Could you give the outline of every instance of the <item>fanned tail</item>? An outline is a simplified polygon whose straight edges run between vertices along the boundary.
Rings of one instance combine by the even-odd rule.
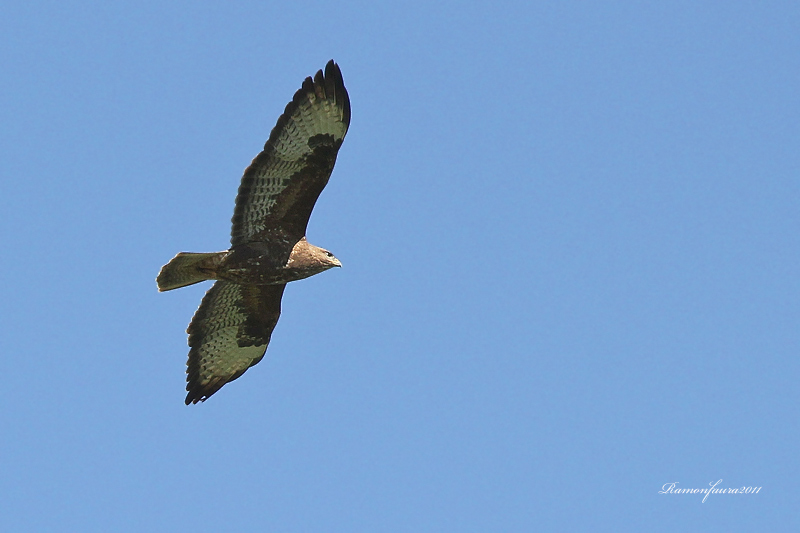
[[[200,253],[180,252],[162,268],[157,278],[158,289],[162,292],[187,286],[207,280],[216,279],[216,268],[228,252]]]

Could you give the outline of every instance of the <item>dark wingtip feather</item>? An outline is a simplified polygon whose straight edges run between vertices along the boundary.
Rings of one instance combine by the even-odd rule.
[[[187,394],[185,401],[186,405],[202,402],[209,398],[218,391],[229,381],[221,378],[219,378],[204,385],[198,383],[199,379],[192,379],[190,375],[187,378],[188,383],[186,388]]]
[[[192,390],[188,392],[185,401],[185,405],[195,404],[203,402],[214,393],[206,394],[199,390]]]
[[[349,127],[351,113],[349,96],[344,85],[342,73],[339,66],[331,58],[325,66],[325,73],[326,93],[330,99],[332,94],[335,102],[341,107],[343,116],[342,121]]]
[[[185,405],[201,403],[205,401],[218,391],[225,385],[239,378],[245,373],[247,369],[242,370],[229,377],[218,377],[202,386],[199,382],[199,375],[195,372],[193,372],[187,368],[187,395],[185,401]],[[261,357],[253,361],[250,366],[257,364],[263,358],[263,354]]]
[[[329,93],[326,92],[325,80],[322,70],[318,70],[314,77],[314,91],[317,97],[324,99],[328,99]]]

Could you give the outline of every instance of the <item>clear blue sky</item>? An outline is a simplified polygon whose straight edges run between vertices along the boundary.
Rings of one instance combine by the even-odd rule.
[[[0,195],[3,281],[0,408],[0,528],[4,531],[393,531],[798,531],[800,292],[800,5],[796,2],[131,2],[18,2],[5,3],[0,22]],[[352,103],[352,123],[334,173],[310,220],[308,240],[333,251],[345,267],[288,286],[278,326],[264,361],[202,405],[184,406],[186,327],[208,284],[159,295],[154,278],[176,252],[225,250],[238,181],[297,87],[332,57],[340,64]],[[722,487],[763,486],[758,495],[659,495],[665,482],[701,489],[720,479]]]

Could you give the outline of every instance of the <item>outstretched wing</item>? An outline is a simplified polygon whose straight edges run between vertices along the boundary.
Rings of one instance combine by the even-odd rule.
[[[339,67],[332,60],[327,63],[324,74],[319,70],[313,79],[308,76],[276,123],[263,150],[245,171],[238,192],[232,223],[231,246],[262,240],[268,230],[278,228],[297,240],[304,236],[310,214],[319,195],[327,183],[334,166],[337,154],[345,136],[350,122],[350,104]]]
[[[226,384],[238,378],[250,367],[256,364],[263,358],[273,330],[280,316],[281,300],[285,285],[244,286],[226,281],[217,281],[205,295],[187,330],[190,349],[187,367],[187,389],[186,404],[204,401]]]

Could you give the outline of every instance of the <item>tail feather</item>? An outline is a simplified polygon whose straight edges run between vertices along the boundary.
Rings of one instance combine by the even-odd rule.
[[[180,252],[162,268],[157,278],[158,289],[163,292],[183,287],[204,281],[216,278],[216,268],[228,252],[200,253]]]

